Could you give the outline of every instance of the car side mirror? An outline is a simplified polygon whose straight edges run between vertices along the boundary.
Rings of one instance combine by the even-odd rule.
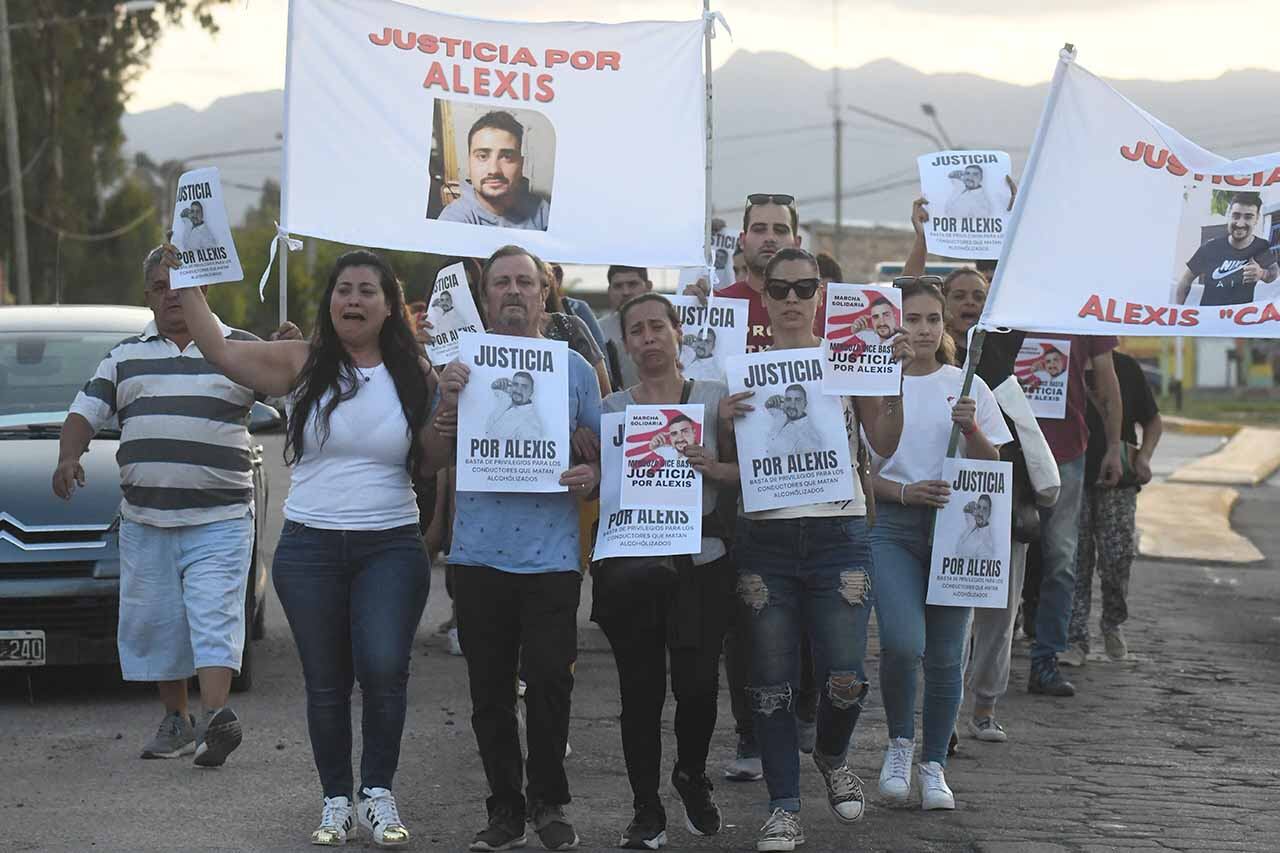
[[[264,403],[255,401],[249,413],[248,429],[251,434],[274,431],[280,429],[284,423],[284,418],[277,409]]]

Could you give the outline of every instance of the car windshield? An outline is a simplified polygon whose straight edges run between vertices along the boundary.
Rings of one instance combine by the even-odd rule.
[[[61,423],[77,393],[91,377],[105,354],[128,335],[117,332],[55,332],[25,331],[21,332],[0,332],[0,428],[46,423]]]

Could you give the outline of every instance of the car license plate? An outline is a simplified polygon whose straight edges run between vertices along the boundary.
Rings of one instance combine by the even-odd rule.
[[[45,666],[46,645],[45,632],[40,630],[9,630],[0,632],[0,667],[11,666]]]

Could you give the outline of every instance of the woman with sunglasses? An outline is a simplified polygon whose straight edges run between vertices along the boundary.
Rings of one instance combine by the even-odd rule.
[[[946,332],[946,302],[935,277],[894,279],[903,296],[902,318],[914,355],[903,367],[904,430],[895,452],[883,453],[873,444],[876,460],[875,492],[879,506],[877,523],[870,536],[874,562],[875,603],[881,648],[880,682],[890,738],[880,776],[880,794],[901,804],[910,793],[910,771],[914,753],[916,686],[922,658],[925,686],[923,709],[924,748],[918,773],[923,809],[954,809],[955,802],[944,776],[948,748],[962,697],[962,665],[971,608],[926,605],[934,511],[948,503],[949,487],[940,477],[953,425],[960,427],[963,453],[967,458],[998,460],[998,446],[1012,440],[992,393],[980,377],[974,376],[971,396],[961,396],[964,373],[954,365],[954,342]]]
[[[791,851],[805,842],[800,822],[799,749],[794,700],[800,684],[800,639],[806,633],[813,647],[815,683],[820,691],[813,759],[825,783],[829,806],[839,822],[854,823],[865,811],[861,784],[845,760],[868,686],[863,664],[871,599],[871,555],[867,521],[870,502],[865,466],[860,463],[851,500],[740,514],[736,538],[741,621],[750,631],[751,662],[748,692],[769,793],[769,815],[757,843],[758,851]],[[818,348],[822,341],[814,332],[814,320],[822,294],[816,260],[802,249],[784,248],[775,253],[765,268],[763,297],[773,335],[772,349]],[[899,397],[842,398],[845,426],[852,458],[863,460],[859,424],[872,447],[882,455],[893,456],[902,430],[902,411]],[[752,409],[750,391],[729,396],[721,411],[727,427]],[[894,338],[894,357],[905,362],[913,357],[910,343],[900,334]]]

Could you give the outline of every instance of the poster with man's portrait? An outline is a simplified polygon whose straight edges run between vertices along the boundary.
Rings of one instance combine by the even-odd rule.
[[[243,273],[227,218],[219,171],[215,166],[184,172],[178,180],[172,223],[173,227],[172,243],[178,251],[181,266],[170,272],[170,288],[175,289],[243,280]]]
[[[927,200],[929,220],[925,227],[926,242],[929,252],[947,257],[973,259],[997,259],[1000,255],[1013,196],[1008,179],[1012,170],[1009,155],[1000,151],[942,151],[918,157],[922,196]]]
[[[1210,181],[1190,183],[1185,191],[1182,215],[1178,230],[1178,247],[1174,257],[1172,301],[1179,304],[1205,306],[1225,306],[1274,301],[1280,294],[1280,253],[1272,237],[1280,233],[1280,184],[1255,190],[1214,187]]]
[[[598,560],[613,557],[698,554],[701,549],[702,515],[700,510],[656,507],[624,510],[621,506],[621,493],[627,450],[624,440],[625,412],[601,414],[601,456],[600,515],[592,558]]]
[[[749,512],[824,502],[854,499],[853,468],[842,399],[823,393],[823,347],[760,352],[734,357],[728,361],[728,383],[731,393],[754,392],[748,401],[755,409],[735,422],[735,427],[744,509]]]
[[[564,492],[558,478],[569,466],[568,363],[567,346],[564,342],[490,334],[463,334],[460,339],[459,359],[470,368],[470,377],[459,399],[457,450],[457,490],[484,492]]]
[[[893,345],[901,325],[901,290],[894,288],[831,282],[826,287],[826,325],[823,393],[850,396],[896,396],[901,389],[901,364],[893,358]]]
[[[438,366],[448,364],[458,357],[461,336],[470,333],[479,333],[484,331],[479,312],[473,298],[468,282],[465,265],[461,263],[455,263],[443,268],[438,272],[429,295],[427,314],[428,321],[432,324],[431,339],[427,346],[431,363]]]
[[[682,372],[686,379],[725,382],[725,367],[727,359],[745,353],[746,345],[749,305],[748,300],[714,296],[704,304],[696,296],[668,296],[680,317],[683,337],[679,356]]]
[[[673,404],[669,405],[631,405],[627,407],[624,434],[624,459],[621,490],[621,508],[626,509],[675,508],[692,510],[701,515],[702,495],[702,474],[691,466],[686,455],[688,448],[702,445],[704,404]]]
[[[1036,418],[1065,419],[1066,413],[1068,384],[1071,365],[1070,359],[1071,341],[1064,339],[1049,339],[1027,336],[1015,358],[1014,373]]]
[[[736,229],[728,226],[723,219],[713,219],[713,229],[711,237],[711,246],[713,254],[713,265],[716,271],[716,281],[711,283],[712,289],[720,289],[728,287],[735,283],[735,277],[732,258],[737,246],[739,233]]]
[[[926,603],[932,605],[999,608],[1007,607],[1011,546],[1012,466],[1009,462],[950,458],[944,461],[942,477],[952,488],[947,505],[937,511],[928,590]]]

